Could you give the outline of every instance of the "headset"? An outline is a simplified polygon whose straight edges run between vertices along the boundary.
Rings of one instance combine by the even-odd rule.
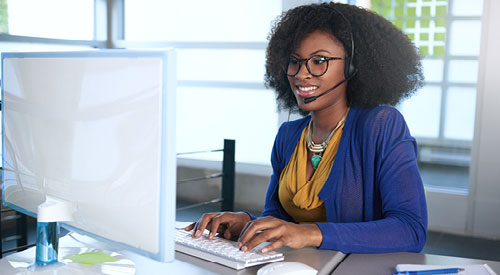
[[[335,12],[341,16],[348,27],[350,36],[351,48],[350,55],[346,56],[344,60],[344,73],[345,79],[334,86],[330,89],[324,92],[319,95],[306,98],[304,98],[304,103],[307,104],[314,101],[318,98],[332,91],[345,82],[353,78],[356,74],[358,70],[353,64],[354,54],[354,48],[355,50],[354,41],[352,27],[350,22],[347,18],[341,11],[334,7],[331,7]]]
[[[350,79],[357,73],[357,69],[354,65],[353,63],[354,55],[354,50],[355,48],[352,27],[349,20],[346,18],[344,14],[337,9],[333,7],[332,7],[343,19],[347,24],[349,29],[351,45],[351,51],[350,55],[346,57],[345,62],[344,74],[346,79]]]

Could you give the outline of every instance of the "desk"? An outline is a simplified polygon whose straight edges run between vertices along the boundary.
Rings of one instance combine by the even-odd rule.
[[[245,275],[256,274],[261,265],[255,266],[240,270],[232,269],[218,264],[205,261],[179,252],[175,252],[175,260],[170,263],[157,262],[148,258],[129,251],[113,248],[106,244],[75,233],[71,233],[59,239],[59,261],[63,264],[53,265],[32,272],[26,268],[33,263],[35,258],[35,246],[27,250],[9,255],[0,260],[0,275],[19,275],[40,274],[47,275],[102,274],[118,274],[125,275],[132,274],[143,275],[166,274],[184,274],[188,275],[197,274],[203,275],[214,274],[231,275],[229,274]],[[300,249],[281,248],[280,251],[284,253],[286,261],[295,261],[307,264],[319,270],[319,275],[330,274],[345,256],[342,252],[327,250],[319,250],[315,248],[308,247]],[[63,259],[63,257],[90,251],[103,251],[118,258],[119,262],[108,263],[100,265],[86,266]],[[118,253],[116,256],[110,253]]]
[[[337,275],[366,274],[375,275],[388,275],[394,273],[396,264],[415,264],[448,265],[458,265],[487,264],[496,272],[500,274],[500,262],[493,261],[479,260],[465,258],[425,254],[401,252],[401,253],[366,254],[349,254],[346,258],[337,268],[332,274]]]
[[[63,265],[46,268],[37,272],[30,272],[25,268],[35,261],[35,247],[31,248],[22,252],[12,254],[0,260],[0,275],[55,274],[60,275],[73,274],[119,274],[123,275],[132,274],[143,275],[166,274],[183,274],[187,275],[198,274],[202,275],[215,274],[231,274],[244,275],[255,274],[262,265],[252,267],[241,270],[235,270],[218,264],[205,261],[176,251],[174,262],[170,263],[157,262],[129,251],[113,249],[106,244],[75,233],[60,238],[59,258]],[[425,254],[411,253],[358,254],[350,254],[344,258],[345,255],[339,252],[328,250],[319,250],[315,248],[308,247],[300,249],[281,248],[280,251],[285,254],[285,261],[296,261],[305,263],[319,270],[319,275],[327,274],[340,275],[365,274],[374,275],[388,275],[393,273],[396,265],[401,263],[410,264],[458,264],[463,265],[487,263],[494,271],[500,274],[500,262]],[[117,252],[118,262],[88,267],[62,259],[65,256],[95,250],[100,250],[108,253]],[[343,257],[344,261],[338,264]]]
[[[286,249],[281,250],[285,256],[285,261],[294,262],[302,262],[320,271],[317,275],[326,274],[331,274],[331,273],[345,255],[339,252],[326,250],[319,250],[315,248],[306,247],[308,248],[296,249]],[[253,275],[257,273],[258,269],[262,267],[263,265],[254,266],[240,270],[236,270],[217,264],[208,262],[182,253],[176,252],[176,261],[178,261],[191,264],[199,268],[202,268],[215,274],[222,274]]]

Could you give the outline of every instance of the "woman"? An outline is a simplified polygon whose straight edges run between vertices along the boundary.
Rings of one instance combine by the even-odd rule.
[[[420,87],[423,79],[419,57],[409,39],[388,21],[372,12],[353,6],[335,3],[324,3],[298,7],[285,13],[271,32],[266,58],[266,84],[276,90],[280,107],[308,115],[298,120],[284,123],[280,128],[275,141],[271,158],[273,172],[267,192],[264,213],[257,219],[247,213],[206,213],[198,222],[186,227],[197,238],[205,228],[210,231],[209,238],[220,232],[227,239],[239,236],[238,245],[244,252],[264,242],[272,242],[261,250],[266,253],[283,246],[298,248],[309,246],[337,250],[347,253],[370,253],[404,251],[420,252],[426,242],[427,214],[424,191],[416,160],[417,146],[400,113],[392,107]]]

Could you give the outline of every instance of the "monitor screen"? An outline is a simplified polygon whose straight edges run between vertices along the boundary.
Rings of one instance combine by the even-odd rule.
[[[176,70],[175,51],[169,50],[159,52],[119,50],[105,50],[84,52],[2,53],[2,96],[3,200],[5,205],[36,218],[38,206],[49,198],[70,202],[74,206],[73,221],[62,224],[67,229],[113,243],[160,261],[174,260],[174,250],[176,158],[175,153],[175,104]]]

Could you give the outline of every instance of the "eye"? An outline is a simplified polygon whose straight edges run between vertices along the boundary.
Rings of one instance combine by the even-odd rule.
[[[289,65],[296,65],[300,63],[300,61],[298,59],[294,58],[290,58],[288,62]]]
[[[312,62],[313,60],[313,64],[317,64],[318,65],[322,64],[327,61],[327,58],[323,56],[313,56],[314,57],[311,57]]]

